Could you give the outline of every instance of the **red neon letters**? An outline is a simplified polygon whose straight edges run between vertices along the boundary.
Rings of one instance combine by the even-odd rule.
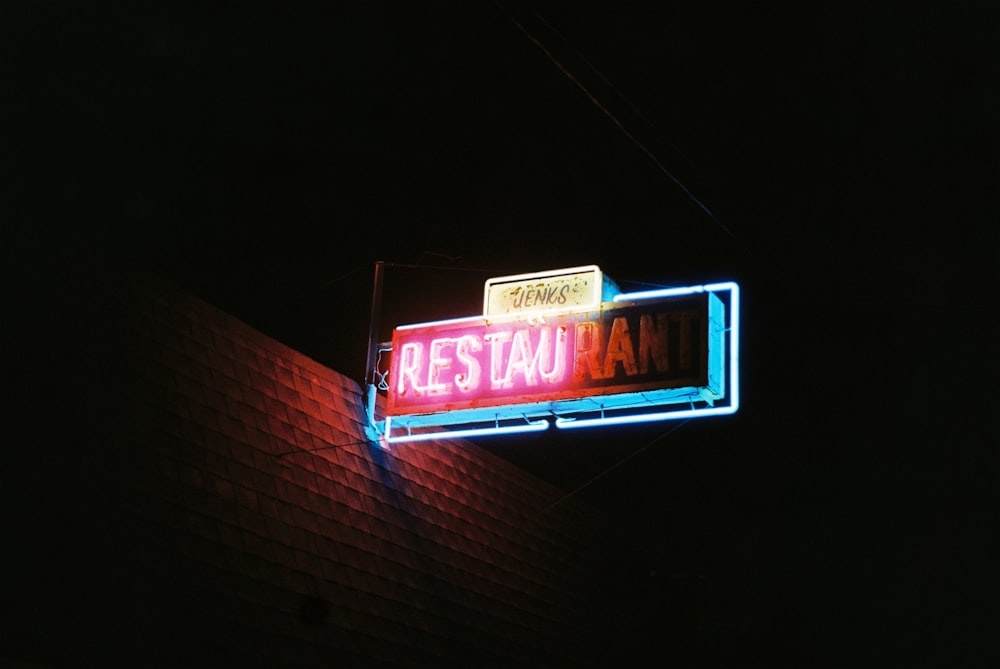
[[[548,316],[544,322],[513,318],[501,319],[474,318],[397,328],[393,335],[393,352],[389,378],[389,414],[397,415],[556,400],[704,384],[707,349],[707,317],[705,296],[692,296],[636,306]]]

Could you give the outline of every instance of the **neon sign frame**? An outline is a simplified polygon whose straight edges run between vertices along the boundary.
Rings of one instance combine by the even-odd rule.
[[[715,324],[709,327],[709,376],[715,376],[709,393],[704,387],[688,386],[659,391],[643,391],[559,399],[546,398],[541,401],[475,407],[418,414],[388,415],[380,426],[381,440],[386,444],[440,439],[473,437],[543,431],[554,425],[559,429],[574,429],[736,414],[740,404],[740,288],[734,281],[700,285],[616,294],[607,305],[611,309],[645,305],[657,301],[688,296],[710,296],[714,311],[709,317]],[[396,330],[460,326],[467,322],[482,321],[482,316],[402,326]],[[531,315],[530,320],[544,320],[545,315]]]

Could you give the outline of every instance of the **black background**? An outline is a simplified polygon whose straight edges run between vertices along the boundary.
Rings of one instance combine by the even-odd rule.
[[[997,521],[996,384],[997,15],[991,2],[840,3],[372,2],[368,3],[14,2],[3,5],[5,290],[45,301],[37,270],[70,257],[153,270],[286,344],[359,381],[363,378],[376,261],[385,261],[378,337],[387,341],[394,325],[479,313],[485,278],[594,263],[627,290],[735,279],[744,291],[743,407],[736,416],[685,423],[484,441],[480,444],[614,515],[635,540],[627,548],[652,599],[667,598],[673,583],[697,584],[706,666],[731,666],[786,659],[807,666],[983,666],[996,655],[995,542]]]

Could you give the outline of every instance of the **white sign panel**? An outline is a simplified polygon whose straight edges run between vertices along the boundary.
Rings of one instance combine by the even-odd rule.
[[[599,267],[592,265],[572,268],[494,278],[485,281],[484,316],[492,316],[521,313],[530,314],[540,314],[598,307],[604,298],[605,279]]]

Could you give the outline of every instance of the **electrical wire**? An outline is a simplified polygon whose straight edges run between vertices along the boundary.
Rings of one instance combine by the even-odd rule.
[[[734,240],[738,239],[731,229],[727,226],[671,172],[667,169],[650,149],[630,132],[614,114],[610,111],[552,54],[550,50],[519,21],[507,11],[506,7],[499,0],[494,0],[497,7],[529,41],[539,48],[561,73],[575,85],[619,130],[622,134],[646,155],[662,173],[666,176],[695,204],[713,221]]]
[[[554,502],[545,509],[546,513],[558,505],[574,496],[611,472],[639,455],[656,443],[678,430],[692,420],[692,418],[688,418],[673,426],[609,467],[599,473],[562,497]]]

